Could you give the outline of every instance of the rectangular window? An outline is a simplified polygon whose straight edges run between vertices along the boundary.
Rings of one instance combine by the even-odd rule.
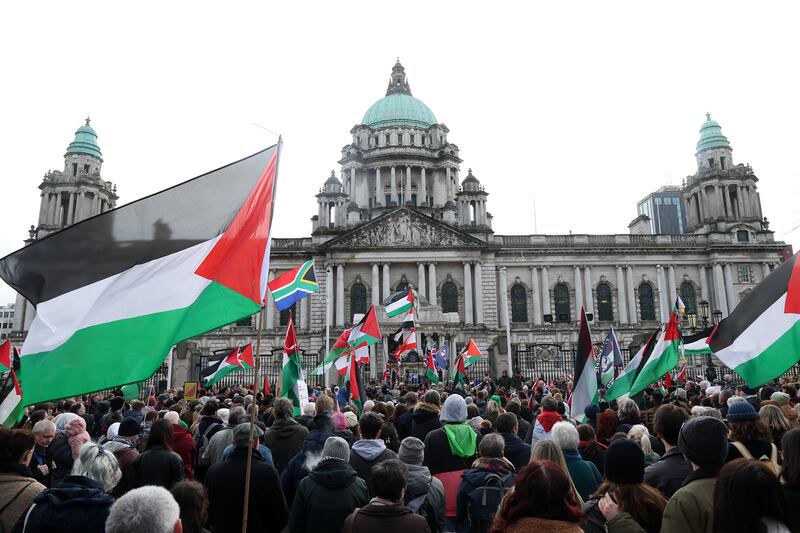
[[[750,267],[745,265],[739,265],[738,268],[738,281],[741,283],[748,283],[752,281],[752,275]]]
[[[84,164],[83,167],[83,171],[88,174],[90,169],[90,165],[88,164]]]
[[[72,166],[72,176],[77,176],[77,163],[73,163]]]
[[[720,167],[721,169],[725,169],[725,157],[723,156],[721,157],[720,158]]]
[[[737,241],[740,242],[749,242],[749,232],[746,230],[740,230],[738,231],[737,232]]]

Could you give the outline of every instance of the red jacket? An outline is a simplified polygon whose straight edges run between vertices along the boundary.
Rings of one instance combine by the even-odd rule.
[[[178,424],[172,425],[174,434],[172,450],[179,455],[183,461],[186,479],[193,479],[193,467],[197,453],[196,444],[192,435],[182,426]]]

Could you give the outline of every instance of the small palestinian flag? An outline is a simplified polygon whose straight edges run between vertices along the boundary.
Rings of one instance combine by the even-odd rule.
[[[650,356],[644,363],[628,393],[632,396],[643,390],[653,383],[657,382],[663,375],[672,370],[676,366],[679,356],[680,333],[677,324],[677,313],[670,313],[669,323],[662,330],[657,340]]]
[[[278,310],[283,311],[290,308],[296,302],[318,290],[319,286],[316,280],[314,259],[311,259],[302,265],[279,276],[268,283],[268,285]]]
[[[85,220],[37,241],[0,260],[0,277],[36,306],[36,315],[22,348],[21,371],[25,402],[30,405],[58,398],[70,397],[149,379],[175,344],[259,312],[266,290],[269,257],[267,253],[272,215],[278,151],[276,146],[168,189]]]
[[[409,287],[406,293],[398,299],[386,305],[385,309],[388,317],[393,317],[407,312],[413,308],[414,304],[414,298],[412,289]]]
[[[350,347],[348,339],[352,328],[348,328],[337,338],[330,351],[321,364],[309,372],[309,375],[322,375],[328,371],[331,367],[335,365],[339,374],[344,376],[347,366],[347,357]]]
[[[581,307],[579,336],[575,362],[574,387],[570,400],[571,414],[574,419],[582,422],[586,422],[585,410],[589,405],[598,403],[596,366],[594,346],[592,341],[585,310]]]
[[[599,382],[603,387],[607,387],[609,383],[615,378],[616,361],[621,361],[621,352],[612,325],[609,329],[598,360],[598,370]]]
[[[11,357],[11,345],[10,340],[6,339],[0,346],[0,373],[6,372],[12,368]]]
[[[711,350],[727,366],[743,377],[748,386],[757,387],[782,374],[800,359],[800,261],[796,253],[754,288],[751,294],[734,309],[729,316],[720,322],[710,341]]]
[[[232,372],[243,369],[239,359],[239,348],[236,347],[224,358],[206,367],[201,376],[205,382],[205,387],[211,387],[224,377]]]
[[[467,384],[467,380],[466,369],[464,363],[464,355],[463,353],[458,356],[454,366],[455,366],[452,376],[453,385],[454,389],[460,385],[462,387]]]
[[[710,336],[713,333],[714,327],[710,327],[691,335],[686,336],[682,336],[682,354],[711,354],[712,352],[709,343]]]
[[[435,367],[434,358],[432,353],[429,353],[426,357],[426,376],[431,383],[439,383],[440,381],[437,373]]]
[[[9,355],[8,366],[9,370],[0,392],[0,425],[7,427],[12,427],[18,423],[24,412],[24,405],[22,399],[22,391],[17,374],[20,367],[19,355],[15,349],[11,349]]]
[[[381,333],[378,324],[374,307],[373,305],[360,321],[350,331],[348,342],[350,346],[356,353],[362,363],[365,351],[363,348],[376,343],[381,339]],[[366,363],[369,359],[368,351],[366,351]]]
[[[356,359],[352,354],[349,358],[345,382],[349,391],[349,400],[353,402],[357,409],[359,418],[361,416],[362,410],[362,405],[360,381],[358,373],[358,368]]]
[[[296,334],[291,316],[290,317],[283,349],[283,363],[281,375],[281,379],[280,396],[289,398],[292,402],[294,407],[294,416],[300,416],[300,400],[297,391],[297,382],[303,379],[300,356]]]
[[[467,342],[462,352],[465,357],[465,367],[468,367],[479,361],[482,354],[471,337]]]
[[[627,394],[634,382],[640,370],[649,358],[651,354],[660,330],[660,329],[650,336],[646,344],[640,348],[640,349],[609,387],[604,397],[609,402],[619,398]]]
[[[685,382],[687,378],[687,364],[685,360],[682,365],[678,371],[674,380],[678,383],[685,383]]]
[[[238,358],[240,365],[245,369],[251,369],[255,367],[255,359],[254,361],[252,342],[246,345],[239,351]]]

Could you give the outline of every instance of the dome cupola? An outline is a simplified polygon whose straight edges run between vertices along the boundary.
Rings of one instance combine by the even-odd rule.
[[[67,149],[67,154],[85,154],[99,158],[103,157],[97,141],[97,135],[95,131],[90,125],[90,118],[87,117],[84,124],[75,132],[75,139],[70,144]]]

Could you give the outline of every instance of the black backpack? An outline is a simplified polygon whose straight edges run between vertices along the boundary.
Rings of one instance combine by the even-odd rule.
[[[493,520],[497,510],[506,493],[510,490],[510,485],[506,485],[513,474],[508,472],[502,476],[496,473],[488,473],[484,479],[483,485],[475,488],[468,495],[468,503],[469,515],[471,522],[471,531],[476,532],[483,532],[487,531]]]
[[[436,519],[435,514],[428,499],[428,490],[426,492],[408,501],[406,505],[411,511],[425,519],[432,533],[435,533],[439,531],[439,525]]]
[[[196,452],[195,459],[198,464],[194,466],[206,464],[201,459],[202,451],[209,442],[210,438],[209,435],[212,430],[222,425],[218,423],[213,423],[208,426],[204,432],[200,433],[198,428],[195,430],[194,439],[196,446]]]

